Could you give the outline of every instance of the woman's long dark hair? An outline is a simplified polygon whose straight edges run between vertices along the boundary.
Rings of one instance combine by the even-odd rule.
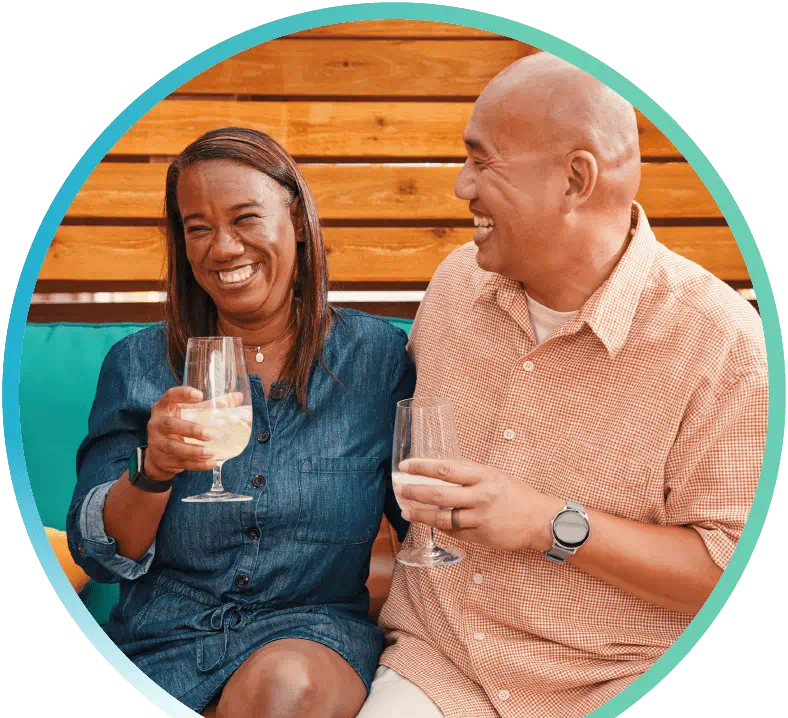
[[[196,281],[187,257],[183,224],[177,201],[177,184],[182,171],[193,164],[208,160],[230,160],[250,166],[273,179],[287,190],[290,203],[300,200],[296,221],[303,234],[303,242],[297,243],[297,268],[294,291],[298,307],[297,335],[294,349],[283,371],[283,376],[295,386],[296,397],[301,407],[308,412],[307,393],[310,374],[315,361],[321,361],[322,350],[332,312],[327,304],[328,271],[321,227],[314,197],[293,158],[271,137],[261,132],[244,128],[228,127],[208,132],[187,147],[169,166],[166,182],[165,209],[167,248],[166,302],[165,307],[168,360],[176,376],[182,378],[187,342],[190,337],[216,335],[218,314],[214,301]]]

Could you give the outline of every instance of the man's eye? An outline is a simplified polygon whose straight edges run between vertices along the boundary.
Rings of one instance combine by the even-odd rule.
[[[203,233],[210,231],[210,228],[206,226],[198,226],[194,225],[186,228],[186,233],[192,235]]]

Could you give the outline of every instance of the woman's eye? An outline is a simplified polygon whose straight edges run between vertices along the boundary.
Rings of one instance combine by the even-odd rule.
[[[248,224],[260,218],[259,215],[253,214],[245,214],[247,215],[242,215],[238,217],[235,221],[236,224],[243,223]]]
[[[190,235],[196,235],[211,231],[210,228],[206,226],[202,226],[192,225],[186,229],[186,233]]]

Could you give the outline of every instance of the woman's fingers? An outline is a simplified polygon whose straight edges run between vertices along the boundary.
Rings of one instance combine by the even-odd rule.
[[[203,400],[203,394],[196,389],[186,386],[178,386],[170,389],[163,394],[159,401],[154,404],[152,408],[152,414],[163,412],[173,414],[177,413],[180,404],[194,404]]]
[[[187,437],[203,441],[207,441],[214,438],[216,434],[214,430],[172,415],[154,417],[149,425],[149,432],[154,431],[165,435],[172,436]]]

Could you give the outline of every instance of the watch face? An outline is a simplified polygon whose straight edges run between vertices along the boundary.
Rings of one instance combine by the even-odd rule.
[[[132,481],[138,477],[134,476],[138,473],[139,468],[138,463],[138,457],[139,453],[136,449],[131,455],[129,459],[128,469],[129,479]]]
[[[566,511],[559,514],[556,518],[553,524],[553,532],[556,539],[562,544],[569,547],[573,547],[581,545],[587,538],[589,531],[589,527],[587,522],[582,515],[574,511]]]

